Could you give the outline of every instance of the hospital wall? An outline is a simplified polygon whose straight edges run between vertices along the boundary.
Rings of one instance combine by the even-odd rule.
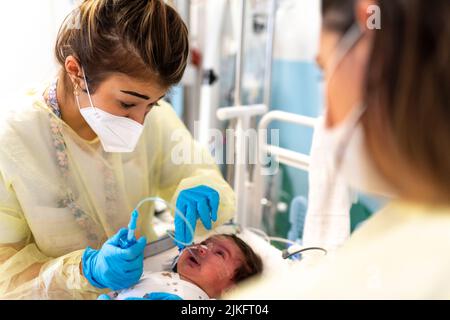
[[[0,88],[3,101],[9,101],[31,88],[39,87],[52,79],[58,70],[53,53],[56,36],[60,25],[64,18],[71,10],[75,3],[73,0],[24,0],[20,1],[2,1],[0,5],[0,37],[2,44],[0,54]]]

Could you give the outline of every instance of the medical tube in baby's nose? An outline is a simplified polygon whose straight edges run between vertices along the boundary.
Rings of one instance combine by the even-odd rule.
[[[182,249],[179,249],[180,255],[186,250],[193,256],[197,258],[197,257],[196,253],[192,250],[192,246],[187,246]]]
[[[209,248],[208,246],[204,245],[198,245],[197,247],[197,251],[202,255],[204,255],[208,252]]]
[[[205,254],[208,249],[208,247],[204,245],[194,244],[193,245],[187,246],[183,249],[181,250],[180,255],[185,250],[187,250],[191,255],[197,259],[199,258],[199,256],[205,255]]]

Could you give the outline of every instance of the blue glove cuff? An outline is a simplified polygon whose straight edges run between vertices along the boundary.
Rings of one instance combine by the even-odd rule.
[[[98,250],[95,250],[89,247],[87,247],[83,254],[82,259],[82,263],[83,273],[84,277],[88,280],[91,285],[95,287],[101,289],[103,289],[108,288],[107,287],[99,283],[94,277],[94,268],[98,253]]]

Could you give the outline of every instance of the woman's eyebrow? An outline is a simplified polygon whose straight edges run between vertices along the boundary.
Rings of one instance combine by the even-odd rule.
[[[136,92],[130,91],[121,90],[121,92],[126,94],[134,96],[145,100],[149,100],[151,98],[147,96]]]

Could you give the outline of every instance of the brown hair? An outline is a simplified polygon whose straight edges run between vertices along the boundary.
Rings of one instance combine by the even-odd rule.
[[[70,54],[77,58],[84,69],[92,92],[104,80],[113,73],[122,73],[134,78],[145,81],[156,81],[160,87],[170,87],[180,81],[186,67],[189,52],[188,31],[185,24],[175,10],[161,0],[86,0],[67,17],[58,34],[55,50],[57,60],[63,67],[67,58]]]
[[[327,30],[341,33],[345,33],[353,24],[355,20],[355,15],[354,8],[356,0],[322,0],[322,15],[323,17],[322,22],[323,28],[327,29]]]
[[[238,283],[250,277],[260,274],[263,270],[263,266],[261,258],[254,252],[252,248],[241,239],[235,235],[229,234],[219,235],[221,236],[230,239],[237,245],[243,255],[244,259],[242,266],[238,268],[235,272],[234,278],[233,279],[234,283]]]
[[[375,30],[374,43],[366,72],[365,87],[365,102],[368,107],[363,120],[369,148],[372,154],[385,154],[387,149],[398,157],[408,168],[411,173],[427,179],[428,183],[447,196],[448,204],[450,191],[450,87],[450,18],[450,7],[447,0],[436,0],[431,3],[425,0],[377,0],[381,13],[381,30]],[[354,7],[356,0],[323,0],[322,5],[324,20],[324,27],[343,33],[355,22]],[[381,173],[387,170],[378,164]]]
[[[374,143],[380,141],[386,141],[386,134],[392,135],[394,145],[392,149],[397,149],[403,160],[414,169],[413,173],[427,178],[429,183],[446,195],[447,204],[450,200],[450,107],[450,18],[450,6],[447,0],[436,0],[431,2],[423,0],[379,0],[378,4],[382,15],[382,29],[376,31],[372,53],[368,66],[365,98],[368,108],[364,122],[371,150],[377,147]]]

